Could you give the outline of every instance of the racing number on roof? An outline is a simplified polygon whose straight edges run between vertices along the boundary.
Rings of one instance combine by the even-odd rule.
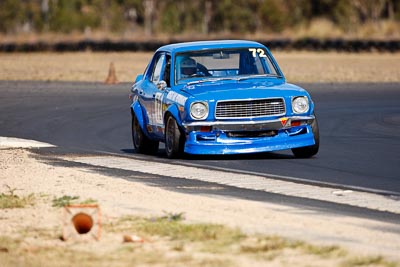
[[[261,48],[249,48],[249,51],[252,52],[252,56],[255,57],[257,57],[257,53],[259,57],[266,57],[265,51]]]

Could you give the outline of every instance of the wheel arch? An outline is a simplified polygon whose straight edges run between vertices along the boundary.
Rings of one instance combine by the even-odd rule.
[[[179,110],[177,106],[175,105],[170,105],[167,109],[164,114],[163,121],[164,119],[164,125],[166,125],[167,120],[169,116],[172,116],[176,121],[179,127],[182,129],[182,121],[181,119]]]
[[[130,108],[132,117],[133,119],[133,116],[137,116],[136,117],[143,132],[148,136],[148,134],[147,130],[145,126],[145,122],[142,109],[140,103],[137,101],[135,101],[131,106]]]

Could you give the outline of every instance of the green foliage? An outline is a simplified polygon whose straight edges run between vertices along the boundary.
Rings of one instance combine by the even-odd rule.
[[[65,195],[59,198],[54,198],[53,201],[53,207],[64,207],[73,204],[74,204],[77,202],[75,201],[79,199],[79,196],[69,196]]]
[[[0,31],[2,32],[9,33],[11,32],[17,27],[22,15],[21,12],[21,8],[20,10],[21,5],[19,1],[9,0],[2,0],[2,4],[0,10]]]
[[[158,27],[157,27],[161,32],[176,33],[200,31],[203,18],[204,8],[200,1],[195,2],[191,3],[185,0],[180,0],[176,1],[172,0],[164,0],[159,3]]]
[[[160,20],[161,18],[161,24],[160,26],[162,31],[165,31],[171,33],[178,33],[182,31],[183,29],[183,24],[181,23],[181,19],[184,15],[177,12],[176,12],[179,6],[179,5],[176,1],[174,4],[173,0],[170,4],[166,5],[163,11]]]
[[[300,24],[307,23],[310,18],[312,18],[312,8],[311,1],[307,0],[286,0],[286,12],[290,12],[288,15],[287,20],[289,24],[289,26],[293,26],[297,24]]]
[[[164,219],[171,221],[179,221],[184,220],[184,213],[178,213],[168,212],[164,212],[165,214],[166,215],[161,218]]]
[[[211,29],[215,32],[225,31],[242,33],[247,31],[252,32],[256,29],[256,20],[254,19],[254,15],[248,4],[247,0],[223,0],[219,1],[213,1],[213,16],[211,22]]]
[[[6,187],[7,187],[9,192],[7,193],[1,193],[0,196],[0,209],[17,208],[23,208],[29,205],[33,205],[35,200],[35,198],[33,194],[23,197],[21,197],[15,194],[16,189],[12,189],[7,184]]]
[[[53,202],[52,206],[55,207],[64,207],[69,205],[78,204],[96,204],[97,202],[96,200],[89,198],[85,200],[81,201],[78,201],[80,197],[78,196],[73,196],[65,195],[63,196],[58,198],[54,198],[52,202]]]
[[[288,23],[289,11],[285,9],[285,8],[281,3],[281,1],[277,0],[267,0],[263,2],[263,3],[260,10],[261,10],[261,15],[263,23],[266,27],[268,29],[275,32],[281,32]]]
[[[337,0],[336,4],[332,10],[332,15],[334,22],[336,22],[338,26],[347,32],[354,30],[354,28],[358,22],[357,12],[353,5],[351,4],[351,0]]]
[[[60,0],[56,1],[50,1],[50,9],[49,20],[50,30],[55,31],[59,31],[67,33],[77,30],[82,31],[86,29],[86,27],[95,28],[99,27],[101,23],[101,16],[99,12],[101,10],[100,1],[80,0]]]
[[[346,32],[352,31],[358,23],[381,20],[400,21],[400,0],[394,0],[201,0],[197,1],[175,0],[33,0],[27,1],[1,0],[0,19],[0,33],[41,32],[45,31],[66,33],[77,32],[83,32],[89,29],[110,32],[118,32],[133,31],[145,28],[146,15],[151,23],[152,33],[170,33],[174,34],[189,33],[197,33],[205,30],[212,33],[224,32],[228,33],[281,32],[287,29],[291,29],[298,25],[306,25],[314,19],[321,17],[331,21]],[[147,3],[153,1],[153,7],[146,12]]]
[[[97,200],[90,198],[87,199],[79,203],[80,204],[85,205],[85,204],[89,205],[93,204],[97,204]]]
[[[181,219],[172,219],[169,215],[167,216],[157,217],[148,219],[128,216],[121,218],[121,220],[115,224],[105,226],[106,230],[114,232],[132,232],[144,237],[149,236],[156,236],[167,237],[171,240],[179,241],[202,242],[207,242],[207,246],[216,244],[225,246],[233,244],[247,237],[239,229],[233,229],[217,224],[187,224],[181,221]]]

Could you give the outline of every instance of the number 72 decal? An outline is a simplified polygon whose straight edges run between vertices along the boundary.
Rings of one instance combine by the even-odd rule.
[[[266,57],[267,55],[265,54],[265,50],[264,50],[261,48],[249,48],[249,51],[253,53],[252,54],[253,57],[257,57],[257,53],[259,57]]]

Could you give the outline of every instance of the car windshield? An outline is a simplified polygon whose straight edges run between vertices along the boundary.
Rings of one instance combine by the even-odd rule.
[[[194,51],[177,54],[175,60],[175,84],[187,83],[192,81],[207,80],[211,81],[225,79],[241,79],[255,77],[274,76],[278,77],[280,75],[270,58],[269,53],[265,50],[261,48],[241,48],[239,49],[225,49],[201,51]]]

